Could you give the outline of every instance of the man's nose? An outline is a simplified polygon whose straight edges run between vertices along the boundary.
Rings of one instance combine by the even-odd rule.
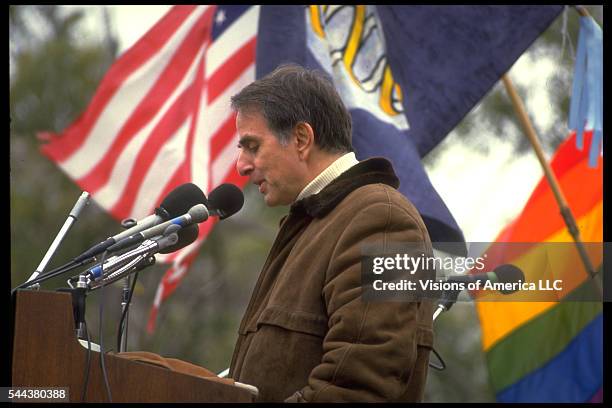
[[[238,173],[242,176],[249,176],[251,172],[252,172],[254,168],[252,162],[248,157],[242,150],[240,150],[236,164],[236,166]]]

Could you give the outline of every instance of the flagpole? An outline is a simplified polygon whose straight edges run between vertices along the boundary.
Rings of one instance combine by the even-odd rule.
[[[576,225],[575,219],[569,207],[557,180],[545,156],[535,131],[529,118],[522,101],[508,75],[504,73],[502,80],[507,91],[511,99],[513,106],[522,125],[526,135],[530,142],[544,171],[546,177],[555,197],[560,209],[561,214],[574,241],[587,272],[592,279],[601,296],[602,290],[600,283],[596,278],[596,273],[590,259],[587,254],[584,244],[580,236],[579,230]]]
[[[574,7],[579,14],[583,17],[591,17],[589,13],[585,7],[577,5],[572,6]]]

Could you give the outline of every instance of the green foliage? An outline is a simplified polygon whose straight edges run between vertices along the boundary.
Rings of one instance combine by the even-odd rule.
[[[73,13],[65,17],[58,16],[56,6],[42,7],[43,13],[55,35],[28,48],[19,47],[12,63],[17,67],[14,76],[11,80],[11,94],[10,103],[13,137],[26,137],[31,143],[35,142],[32,137],[37,131],[46,130],[59,132],[75,119],[76,115],[86,107],[95,89],[114,58],[105,47],[99,44],[77,45],[73,39],[72,31],[82,16],[82,13]],[[21,15],[26,11],[15,12],[20,16],[15,18],[15,33],[26,31]],[[11,10],[24,10],[19,6]]]
[[[112,62],[114,56],[110,55],[107,48],[98,44],[77,45],[74,39],[76,26],[83,14],[76,12],[63,17],[58,11],[57,6],[11,6],[9,32],[15,43],[11,42],[12,60],[15,70],[11,77],[10,102],[11,133],[10,138],[10,160],[11,216],[13,223],[11,230],[11,271],[14,285],[24,280],[33,272],[66,218],[80,193],[79,189],[38,152],[37,132],[46,130],[61,131],[85,108],[103,75]],[[89,241],[101,236],[112,223],[99,221],[111,219],[92,203],[83,213],[85,219],[78,222],[54,259],[66,259],[66,254],[76,254]],[[34,28],[27,24],[35,15],[40,19],[36,23],[48,27],[53,36],[39,40],[31,33]],[[23,43],[17,42],[24,37],[30,40]],[[72,239],[79,233],[80,240]],[[93,217],[99,218],[93,223]],[[52,261],[48,269],[54,266]]]

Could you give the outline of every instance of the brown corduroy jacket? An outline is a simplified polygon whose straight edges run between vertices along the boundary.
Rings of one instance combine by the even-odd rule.
[[[432,301],[410,302],[363,302],[361,295],[362,245],[367,244],[384,245],[391,242],[422,243],[430,253],[431,243],[422,219],[412,204],[397,189],[399,182],[388,160],[376,158],[361,162],[344,173],[317,194],[294,203],[282,224],[263,268],[240,326],[229,375],[237,381],[253,385],[259,389],[259,401],[319,402],[328,401],[419,401],[423,398],[430,349],[433,345],[432,315],[433,307]]]

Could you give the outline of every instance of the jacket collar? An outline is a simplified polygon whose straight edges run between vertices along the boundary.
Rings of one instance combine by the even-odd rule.
[[[309,196],[294,203],[290,208],[290,213],[304,213],[314,218],[323,218],[345,198],[348,194],[360,187],[370,184],[383,183],[397,189],[399,186],[399,180],[395,174],[392,165],[387,159],[381,158],[372,158],[360,162],[343,173],[317,194]]]

